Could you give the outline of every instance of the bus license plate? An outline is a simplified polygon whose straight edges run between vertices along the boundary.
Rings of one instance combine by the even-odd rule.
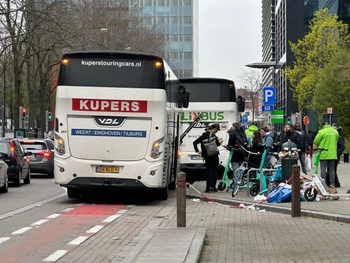
[[[111,166],[97,166],[96,168],[96,172],[101,173],[119,173],[119,167]]]
[[[192,155],[191,158],[191,160],[202,160],[203,159],[201,155]]]

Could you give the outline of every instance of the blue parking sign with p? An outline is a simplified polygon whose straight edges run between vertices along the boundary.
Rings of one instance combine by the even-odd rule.
[[[263,104],[266,105],[274,105],[276,103],[275,92],[275,87],[264,87],[263,90]]]

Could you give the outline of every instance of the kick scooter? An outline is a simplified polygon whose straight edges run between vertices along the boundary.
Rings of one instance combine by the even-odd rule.
[[[307,201],[314,201],[316,198],[319,193],[323,198],[336,197],[343,196],[350,197],[350,193],[348,194],[331,194],[328,192],[328,188],[324,180],[317,175],[318,173],[318,166],[320,162],[320,156],[323,150],[324,151],[328,151],[328,149],[322,148],[317,148],[312,151],[317,151],[317,154],[315,155],[315,159],[314,163],[315,167],[314,172],[312,176],[312,180],[310,184],[308,186],[304,193],[304,196]]]
[[[230,147],[230,152],[228,158],[223,175],[221,182],[218,183],[218,187],[217,187],[219,191],[224,191],[227,187],[227,193],[228,191],[228,187],[230,187],[232,183],[231,180],[230,175],[229,177],[228,173],[230,170],[230,165],[233,153],[233,147]]]

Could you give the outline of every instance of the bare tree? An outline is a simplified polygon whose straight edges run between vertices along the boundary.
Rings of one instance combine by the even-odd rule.
[[[73,17],[74,22],[71,24],[77,26],[77,30],[71,29],[75,34],[75,38],[72,43],[72,48],[84,50],[129,50],[160,55],[163,47],[165,43],[164,39],[160,37],[154,27],[145,26],[141,18],[135,9],[129,9],[129,1],[115,1],[96,0],[92,1],[85,1],[81,4],[75,5],[73,9],[76,11]]]
[[[261,79],[261,74],[259,70],[249,69],[251,70],[245,71],[244,70],[244,74],[241,78],[245,87],[247,91],[245,96],[246,102],[246,109],[250,110],[252,113],[252,120],[254,123],[256,114],[261,112],[260,111],[259,106],[260,104],[262,88]]]
[[[57,76],[57,66],[63,53],[72,50],[120,50],[131,49],[136,51],[161,55],[164,39],[160,38],[154,28],[145,27],[136,13],[129,9],[129,1],[116,1],[96,0],[92,1],[56,0],[6,0],[0,2],[0,56],[3,68],[3,73],[11,71],[13,78],[13,107],[15,127],[19,128],[19,106],[26,105],[29,109],[29,127],[45,127],[45,110],[53,110],[54,100],[53,83]],[[4,55],[7,54],[6,61]]]

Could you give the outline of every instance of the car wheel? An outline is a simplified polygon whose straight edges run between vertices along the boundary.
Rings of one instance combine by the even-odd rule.
[[[8,179],[6,175],[5,182],[2,188],[0,188],[0,192],[5,193],[9,192],[8,191]]]
[[[54,172],[53,171],[50,173],[48,173],[48,177],[50,178],[54,178]]]
[[[24,180],[24,184],[30,184],[31,176],[31,171],[29,167],[28,172],[28,174],[26,178]]]
[[[22,172],[20,171],[18,171],[18,176],[14,182],[14,186],[19,187],[21,186],[22,178]]]

